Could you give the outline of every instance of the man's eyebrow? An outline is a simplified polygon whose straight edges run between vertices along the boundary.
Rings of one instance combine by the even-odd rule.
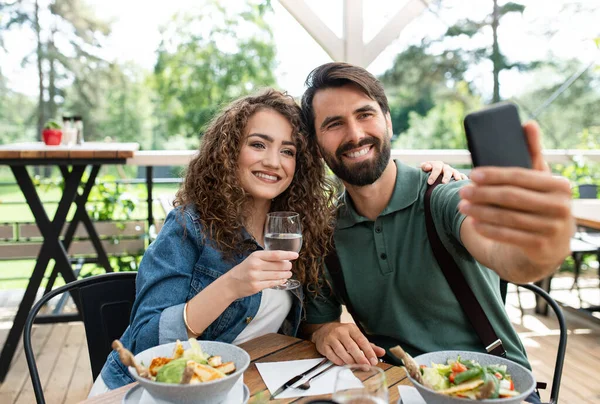
[[[323,129],[332,122],[338,120],[342,119],[342,116],[340,115],[336,115],[338,116],[330,116],[325,118],[321,124],[320,127],[321,131]]]
[[[364,106],[359,108],[354,111],[355,115],[356,113],[369,112],[377,112],[377,109],[370,105],[366,105]]]
[[[334,116],[326,117],[321,124],[320,127],[321,131],[323,129],[332,122],[343,118],[341,115],[338,115]],[[365,105],[355,110],[354,113],[355,114],[366,112],[372,112],[376,113],[377,109],[370,105]]]
[[[248,138],[254,137],[258,137],[270,143],[273,143],[274,141],[273,137],[270,136],[265,134],[257,133],[252,133],[248,135]],[[287,145],[296,146],[295,142],[285,140],[281,142],[283,145]]]

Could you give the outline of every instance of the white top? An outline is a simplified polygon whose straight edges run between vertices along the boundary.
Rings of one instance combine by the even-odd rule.
[[[256,315],[242,331],[232,343],[238,345],[254,338],[270,333],[275,333],[280,329],[292,306],[292,297],[291,292],[285,290],[265,289],[262,292],[262,296],[259,308]]]

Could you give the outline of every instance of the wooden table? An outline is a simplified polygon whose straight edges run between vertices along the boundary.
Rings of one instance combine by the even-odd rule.
[[[577,224],[578,225],[600,230],[600,199],[576,199],[572,201],[572,212]]]
[[[124,164],[140,146],[136,143],[111,143],[87,142],[81,145],[67,146],[48,146],[41,142],[8,144],[0,146],[0,164],[9,166],[31,210],[43,238],[43,242],[27,287],[10,331],[0,355],[0,382],[4,381],[28,315],[50,260],[55,260],[54,268],[46,287],[46,293],[50,290],[59,273],[67,283],[73,281],[78,277],[73,270],[67,252],[80,222],[84,225],[97,254],[97,262],[104,267],[106,271],[112,271],[108,258],[85,207],[89,195],[101,166],[107,164]],[[64,188],[54,216],[51,221],[40,199],[27,168],[35,166],[55,166],[59,168],[64,180]],[[74,315],[40,316],[36,317],[36,323],[46,323],[62,321],[72,321],[80,318],[78,313]],[[63,231],[68,213],[73,204],[77,207],[75,213],[65,232]],[[88,166],[91,169],[86,181],[82,180]]]
[[[249,353],[252,362],[244,374],[244,382],[249,389],[251,394],[250,403],[264,402],[270,395],[254,363],[318,358],[319,356],[313,343],[303,340],[278,334],[269,334],[239,345]],[[403,368],[381,363],[377,365],[384,370],[387,378],[389,390],[389,402],[394,404],[399,400],[398,384],[412,385]],[[85,404],[120,404],[126,392],[138,383],[133,383],[120,388],[84,401]],[[277,403],[303,403],[320,398],[329,398],[329,395],[273,400],[269,402]]]

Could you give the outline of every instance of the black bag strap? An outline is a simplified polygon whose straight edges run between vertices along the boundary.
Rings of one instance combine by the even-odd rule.
[[[490,322],[470,287],[466,281],[462,272],[450,254],[444,246],[437,233],[431,212],[431,196],[435,187],[441,183],[441,177],[429,186],[425,194],[425,210],[427,233],[435,257],[447,281],[474,329],[482,342],[488,353],[499,356],[506,357],[506,352],[501,341],[496,334]]]

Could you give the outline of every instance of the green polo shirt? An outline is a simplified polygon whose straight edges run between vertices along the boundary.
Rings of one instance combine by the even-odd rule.
[[[367,333],[386,337],[372,341],[387,349],[399,343],[412,355],[441,350],[465,350],[485,352],[481,342],[449,286],[433,254],[426,231],[424,205],[428,174],[396,161],[397,169],[396,185],[389,204],[374,222],[358,214],[347,194],[343,195],[334,237],[349,297],[360,321]],[[524,349],[507,315],[500,296],[498,275],[473,259],[460,241],[460,228],[465,216],[459,213],[457,207],[460,200],[458,191],[467,181],[439,185],[432,194],[431,210],[438,234],[460,268],[496,332],[503,342],[508,358],[530,368]],[[307,298],[306,323],[316,324],[334,321],[341,315],[341,303],[326,288],[320,296]]]

